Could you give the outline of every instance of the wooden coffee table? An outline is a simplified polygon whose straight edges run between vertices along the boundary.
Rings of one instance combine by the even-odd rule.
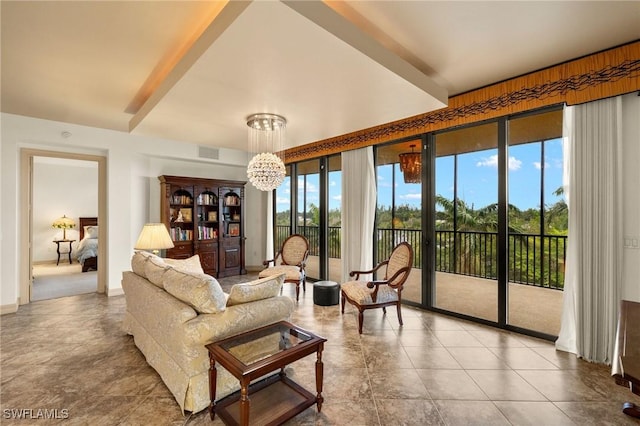
[[[209,409],[212,421],[217,413],[225,424],[240,425],[257,424],[264,425],[281,424],[316,403],[320,413],[322,405],[323,368],[322,355],[325,339],[285,321],[277,323],[206,345],[209,352],[210,364],[209,379],[211,403]],[[316,396],[287,377],[284,370],[287,365],[315,352],[317,356],[315,367],[316,379]],[[227,397],[215,404],[217,374],[216,361],[240,381],[241,391]],[[279,373],[252,384],[252,381],[279,369]]]

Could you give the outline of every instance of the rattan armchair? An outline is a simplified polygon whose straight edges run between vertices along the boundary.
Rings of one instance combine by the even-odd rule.
[[[305,267],[309,252],[309,245],[308,241],[303,235],[297,234],[293,234],[286,238],[274,259],[264,260],[263,265],[268,267],[259,273],[259,278],[275,275],[285,274],[285,282],[296,284],[296,301],[299,301],[299,290],[301,283],[304,291],[306,291],[306,276]]]
[[[364,310],[378,308],[382,308],[385,315],[387,306],[396,306],[399,324],[403,324],[401,313],[401,295],[404,284],[407,279],[412,268],[413,256],[412,248],[407,242],[402,242],[395,247],[388,260],[382,262],[372,269],[367,271],[351,271],[350,276],[356,280],[341,284],[341,312],[344,314],[346,300],[359,310],[358,321],[358,331],[362,334]],[[386,264],[384,279],[368,281],[359,280],[360,275],[367,274],[373,274]]]

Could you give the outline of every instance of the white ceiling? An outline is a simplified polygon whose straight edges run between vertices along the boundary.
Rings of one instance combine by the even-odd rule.
[[[77,1],[1,1],[1,107],[4,112],[116,130],[212,146],[246,149],[247,133],[245,119],[249,114],[267,112],[287,117],[287,147],[301,145],[444,107],[449,96],[612,47],[640,39],[640,2],[628,1],[505,2],[361,1],[331,2],[301,1],[208,2],[202,1],[133,1],[111,2]]]

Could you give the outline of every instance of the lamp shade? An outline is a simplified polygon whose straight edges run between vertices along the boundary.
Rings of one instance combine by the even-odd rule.
[[[62,229],[63,231],[63,239],[66,240],[66,230],[68,229],[75,228],[76,224],[74,220],[63,215],[64,216],[57,219],[53,222],[52,227],[58,229]]]
[[[144,226],[134,247],[137,250],[150,250],[156,253],[161,249],[173,248],[174,246],[166,227],[163,223],[146,223]]]

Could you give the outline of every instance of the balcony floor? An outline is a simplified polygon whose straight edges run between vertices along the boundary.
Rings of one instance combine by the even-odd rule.
[[[437,272],[436,277],[436,300],[435,304],[437,308],[497,322],[497,281],[456,274]],[[513,283],[509,283],[508,294],[509,305],[508,316],[508,323],[515,326],[557,336],[560,329],[560,321],[563,295],[563,291]],[[405,285],[403,296],[404,300],[420,303],[422,299],[421,269],[414,269]],[[330,259],[329,270],[330,279],[337,282],[341,282],[341,259]],[[319,277],[318,270],[319,260],[318,256],[310,256],[307,265],[307,276],[312,277]]]

